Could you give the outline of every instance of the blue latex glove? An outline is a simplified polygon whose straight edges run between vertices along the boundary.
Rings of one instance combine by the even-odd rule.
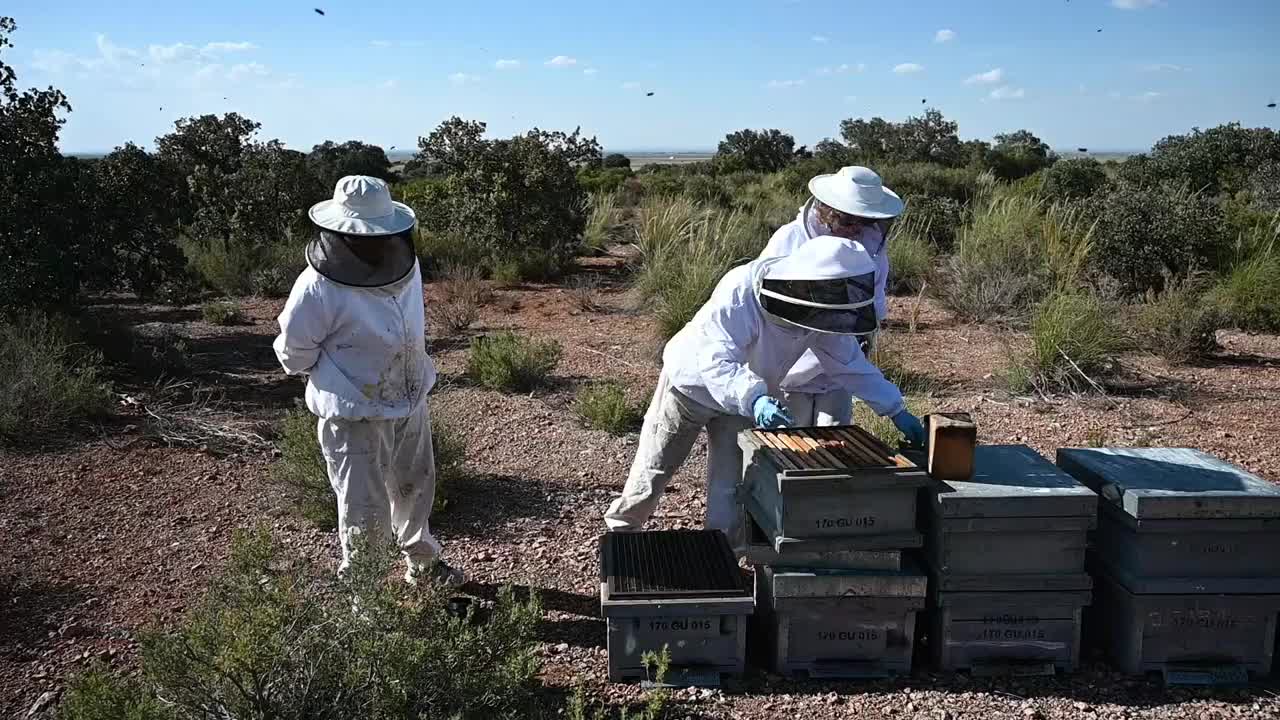
[[[778,428],[792,426],[795,422],[781,402],[775,398],[767,395],[761,395],[753,404],[753,410],[757,426],[764,428]]]
[[[920,420],[905,409],[890,418],[895,426],[905,437],[908,444],[921,447],[925,446],[926,438],[926,432]]]

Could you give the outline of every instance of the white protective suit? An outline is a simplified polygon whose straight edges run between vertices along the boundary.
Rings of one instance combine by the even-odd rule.
[[[610,530],[639,530],[655,510],[669,480],[686,459],[703,427],[708,430],[708,450],[706,527],[723,530],[732,542],[738,542],[737,488],[742,472],[742,455],[735,438],[738,432],[753,425],[753,404],[762,394],[778,395],[787,372],[804,353],[811,351],[826,377],[839,388],[860,397],[881,415],[894,415],[906,407],[900,391],[864,357],[855,337],[820,333],[792,326],[765,313],[759,297],[760,287],[771,266],[786,258],[759,259],[729,271],[694,318],[667,345],[663,354],[664,367],[642,429],[638,450],[622,493],[607,510],[604,518]]]
[[[788,374],[782,385],[782,400],[799,426],[821,426],[846,425],[852,422],[853,399],[850,394],[824,375],[816,356],[807,350]],[[829,230],[818,218],[812,197],[800,210],[795,220],[779,228],[773,235],[759,257],[763,259],[781,257],[791,253],[811,238],[829,234]],[[889,271],[888,255],[885,249],[884,223],[865,230],[858,240],[871,256],[875,264],[875,307],[877,319],[883,321],[887,314],[886,284]]]
[[[305,396],[308,409],[319,418],[318,435],[337,503],[344,568],[350,563],[352,536],[363,533],[372,540],[394,539],[409,563],[410,573],[430,565],[440,554],[440,545],[430,533],[429,522],[436,487],[428,395],[436,380],[436,370],[425,349],[425,319],[421,276],[416,261],[411,272],[397,282],[378,288],[358,288],[337,283],[309,267],[301,273],[279,318],[281,332],[273,344],[278,358],[288,374],[309,376]]]

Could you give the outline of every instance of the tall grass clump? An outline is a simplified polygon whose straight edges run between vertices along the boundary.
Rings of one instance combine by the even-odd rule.
[[[1277,213],[1269,226],[1260,227],[1238,241],[1236,259],[1212,293],[1213,302],[1222,310],[1228,323],[1245,330],[1268,332],[1280,331],[1280,234],[1280,213]]]
[[[907,217],[892,225],[886,247],[890,268],[889,291],[893,293],[915,293],[921,289],[931,271],[937,255],[937,250],[931,238],[929,220],[915,217]]]
[[[1114,309],[1106,305],[1095,295],[1082,292],[1055,292],[1036,305],[1031,320],[1031,347],[1029,351],[1012,359],[1006,374],[1015,389],[1035,388],[1041,391],[1091,389],[1098,377],[1111,370],[1118,354],[1129,345],[1117,321]]]
[[[864,402],[856,401],[854,407],[853,419],[854,424],[866,430],[892,448],[898,447],[905,439],[901,432],[895,426],[891,418],[879,416]],[[932,399],[924,396],[905,394],[907,410],[918,418],[934,410],[934,403]]]
[[[748,218],[741,213],[708,211],[696,218],[688,227],[680,250],[663,262],[664,271],[653,282],[659,332],[664,340],[672,337],[691,320],[698,310],[710,297],[719,281],[728,270],[753,258],[759,253],[767,239],[753,232]]]
[[[590,250],[602,250],[613,240],[621,220],[622,211],[619,202],[617,192],[598,192],[590,195],[588,202],[589,212],[583,238],[583,245]]]
[[[244,322],[245,318],[244,314],[236,303],[228,301],[217,301],[207,303],[202,306],[202,316],[205,321],[213,325],[226,326],[234,325]]]
[[[1142,302],[1134,308],[1131,325],[1137,342],[1140,347],[1161,357],[1171,364],[1187,363],[1204,358],[1217,348],[1216,331],[1224,325],[1224,313],[1206,293],[1202,282],[1197,277],[1180,280],[1172,279],[1166,282],[1162,291],[1149,290]]]
[[[441,272],[441,278],[436,287],[436,300],[428,305],[428,313],[434,324],[442,326],[448,334],[457,334],[466,330],[479,319],[481,307],[493,299],[493,291],[483,279],[481,271],[477,268],[469,266],[448,266]]]
[[[287,412],[282,421],[277,445],[280,455],[271,468],[271,477],[293,500],[298,513],[318,528],[330,530],[337,526],[336,500],[329,482],[326,462],[319,444],[316,417],[302,407]],[[465,437],[438,414],[433,413],[431,422],[436,478],[435,505],[437,509],[444,507],[448,487],[462,475],[467,449]]]
[[[529,392],[547,383],[551,373],[559,363],[562,351],[560,344],[554,340],[538,340],[521,336],[509,331],[505,331],[491,336],[475,338],[472,342],[468,362],[468,375],[482,387],[509,392]]]
[[[61,431],[74,421],[106,415],[111,408],[112,396],[109,384],[102,378],[102,356],[77,342],[70,324],[42,313],[34,312],[8,321],[0,321],[0,442],[32,441]]]
[[[227,568],[176,626],[149,631],[142,635],[139,680],[99,671],[73,681],[60,710],[65,720],[109,718],[199,720],[210,718],[305,718],[317,720],[431,718],[513,718],[529,716],[538,688],[537,632],[542,613],[538,597],[520,601],[510,587],[502,589],[484,622],[450,613],[447,594],[426,584],[416,587],[387,579],[395,558],[373,545],[358,553],[342,579],[318,576],[305,560],[283,550],[265,531],[236,534]]]
[[[636,243],[640,253],[641,266],[636,285],[644,296],[651,297],[657,295],[664,280],[664,274],[670,266],[678,265],[681,251],[701,210],[693,201],[685,197],[647,197],[637,212]]]
[[[615,435],[622,435],[637,429],[643,416],[643,411],[628,400],[623,385],[616,382],[605,382],[590,385],[582,389],[576,397],[575,410],[587,426],[593,429],[605,431]]]

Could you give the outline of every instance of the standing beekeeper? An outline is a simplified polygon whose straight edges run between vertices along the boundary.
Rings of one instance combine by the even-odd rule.
[[[452,585],[462,584],[463,575],[440,559],[441,547],[430,531],[429,522],[435,494],[435,473],[428,395],[436,380],[436,369],[426,352],[423,289],[413,238],[416,219],[410,207],[393,202],[386,182],[369,176],[345,176],[337,182],[332,199],[315,204],[308,213],[317,230],[304,251],[308,266],[298,277],[279,320],[281,331],[273,347],[287,374],[308,376],[305,398],[308,409],[318,417],[318,436],[337,504],[343,571],[351,562],[354,536],[363,535],[371,542],[395,541],[407,562],[406,581],[416,582],[422,577]]]
[[[875,266],[874,304],[877,329],[887,315],[886,285],[889,269],[886,239],[889,222],[903,211],[904,205],[898,195],[884,186],[879,175],[865,166],[848,166],[835,173],[816,176],[809,181],[810,198],[801,209],[796,219],[775,231],[760,258],[786,256],[814,237],[831,235],[859,242],[871,256]],[[825,374],[814,353],[807,351],[790,371],[782,384],[783,398],[799,426],[825,426],[851,424],[853,400],[849,392]],[[863,348],[868,354],[876,336],[872,333],[864,337]]]
[[[708,433],[706,527],[724,531],[731,541],[739,544],[736,490],[742,473],[742,455],[735,436],[753,424],[771,429],[796,424],[781,397],[783,379],[802,354],[811,351],[823,373],[835,386],[864,400],[881,416],[890,416],[911,442],[923,442],[924,432],[919,420],[907,411],[900,391],[862,354],[857,338],[876,330],[874,306],[875,262],[859,243],[830,235],[811,239],[784,257],[759,259],[729,271],[697,314],[664,348],[664,366],[642,428],[638,449],[622,494],[608,508],[604,520],[611,531],[639,530],[653,513],[670,478],[685,461],[703,427]]]

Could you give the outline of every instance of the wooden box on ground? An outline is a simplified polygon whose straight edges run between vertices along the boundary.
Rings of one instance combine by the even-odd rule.
[[[1245,674],[1264,675],[1270,672],[1280,605],[1280,594],[1222,594],[1200,593],[1166,594],[1135,594],[1101,564],[1095,568],[1095,599],[1089,614],[1088,632],[1107,652],[1114,665],[1123,672],[1137,675],[1149,672],[1182,673],[1202,671],[1209,677],[1239,677]]]
[[[669,650],[672,670],[666,680],[673,684],[717,684],[722,673],[740,674],[745,668],[747,622],[755,603],[726,537],[720,531],[660,531],[636,533],[607,533],[601,541],[601,609],[606,620],[609,678],[614,681],[647,679],[642,660],[644,653]]]
[[[979,446],[975,454],[975,472],[970,480],[937,482],[927,492],[927,557],[943,591],[968,591],[1086,589],[1091,586],[1084,568],[1087,532],[1095,526],[1097,495],[1025,445]]]
[[[1090,603],[1090,591],[1057,592],[987,592],[935,593],[931,611],[932,621],[929,645],[938,668],[946,671],[967,670],[976,675],[1069,673],[1075,670],[1079,661],[1083,608]]]
[[[927,577],[912,568],[898,573],[866,571],[811,571],[764,567],[756,570],[757,637],[765,643],[773,670],[786,675],[805,674],[812,678],[875,678],[911,672],[916,615],[925,605]]]
[[[1206,586],[1206,592],[1280,592],[1280,514],[1280,488],[1240,468],[1196,450],[1157,448],[1059,449],[1058,465],[1102,496],[1099,524],[1095,539],[1099,559],[1133,591],[1146,592],[1136,586],[1146,581],[1150,588],[1157,578],[1184,579],[1177,583],[1161,583],[1175,592],[1192,581]]]
[[[739,443],[744,453],[744,485],[747,491],[746,507],[759,526],[771,537],[800,540],[915,532],[917,490],[931,481],[923,469],[895,453],[860,428],[847,426],[780,430],[747,430],[739,434]]]
[[[928,439],[928,473],[936,480],[968,480],[974,472],[977,431],[971,416],[966,413],[937,413],[926,416]]]

